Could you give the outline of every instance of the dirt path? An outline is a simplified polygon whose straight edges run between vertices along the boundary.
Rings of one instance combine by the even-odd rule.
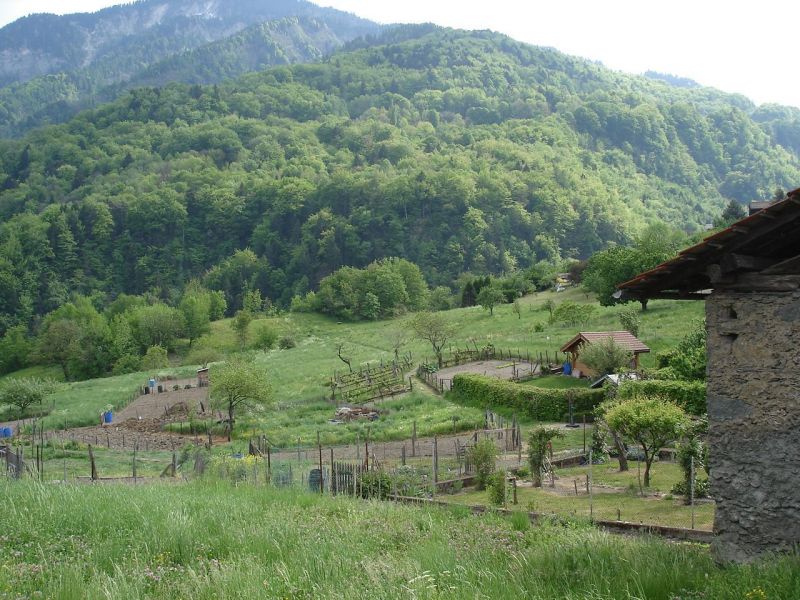
[[[444,390],[449,390],[454,376],[460,373],[473,373],[506,380],[525,375],[534,375],[540,373],[540,368],[538,364],[522,361],[513,360],[491,360],[479,361],[452,367],[444,368],[436,372],[436,378],[444,383]]]

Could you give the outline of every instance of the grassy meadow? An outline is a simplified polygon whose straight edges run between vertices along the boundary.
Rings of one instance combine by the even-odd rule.
[[[266,322],[281,334],[293,336],[297,344],[295,348],[254,352],[255,358],[270,374],[274,395],[274,406],[244,420],[243,435],[255,431],[288,440],[316,438],[317,429],[329,444],[350,441],[362,432],[351,426],[332,425],[327,422],[333,415],[332,406],[326,400],[330,393],[327,384],[335,371],[343,372],[348,367],[337,357],[337,344],[344,343],[344,352],[354,366],[393,359],[392,340],[399,334],[407,339],[400,352],[411,352],[415,363],[431,357],[430,348],[423,342],[411,338],[405,327],[407,317],[401,316],[391,320],[352,323],[340,322],[318,314],[291,313],[275,317],[255,320],[250,326],[250,340],[254,338],[259,327]],[[548,323],[549,313],[545,306],[547,300],[587,303],[593,301],[579,289],[570,289],[562,293],[544,292],[523,298],[520,319],[508,304],[495,308],[493,316],[480,307],[449,310],[445,314],[456,326],[457,332],[452,342],[453,347],[487,343],[536,355],[555,352],[579,330],[620,330],[618,314],[623,307],[598,307],[590,321],[581,327]],[[76,426],[94,424],[99,413],[109,404],[117,408],[125,405],[138,387],[145,383],[151,373],[144,372],[65,384],[51,399],[53,410],[44,422],[50,427]],[[409,435],[413,421],[429,418],[423,425],[428,435],[452,427],[452,416],[461,416],[459,428],[470,429],[478,416],[476,411],[450,406],[422,388],[408,397],[384,403],[388,416],[372,428],[376,440],[400,439]],[[702,317],[703,305],[697,302],[653,301],[643,314],[641,338],[652,348],[652,354],[642,356],[643,367],[654,366],[656,353],[674,346],[687,332],[693,320]],[[222,356],[240,349],[229,319],[212,323],[211,332],[196,342],[196,346],[212,347]],[[185,365],[187,348],[184,343],[183,352],[171,357],[175,367],[159,371],[161,375],[191,376],[197,365]],[[542,381],[544,385],[584,385],[576,381],[556,378]],[[545,328],[540,332],[534,331],[538,323]]]
[[[509,519],[491,514],[472,517],[465,508],[423,508],[316,495],[295,491],[203,481],[186,485],[106,486],[15,484],[0,483],[6,507],[0,514],[0,597],[77,599],[348,598],[379,598],[585,600],[638,599],[663,600],[743,600],[749,598],[787,599],[800,597],[799,558],[784,557],[755,565],[721,568],[714,565],[705,546],[676,544],[653,538],[627,537],[604,533],[576,521],[566,525],[543,523],[532,528],[521,513]]]

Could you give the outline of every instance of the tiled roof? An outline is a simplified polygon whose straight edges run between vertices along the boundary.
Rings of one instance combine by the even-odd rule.
[[[619,345],[635,354],[650,352],[650,349],[639,339],[627,331],[614,331],[612,332],[580,332],[561,348],[561,352],[568,352],[579,343],[590,343],[606,339],[610,337]]]
[[[777,275],[797,272],[797,265],[789,260],[797,255],[797,250],[800,245],[800,188],[788,193],[786,199],[768,204],[765,208],[708,237],[701,242],[680,252],[678,256],[655,267],[618,286],[619,290],[614,296],[634,301],[650,298],[705,299],[715,286],[709,274],[709,266],[719,264],[725,273],[734,273],[739,271],[758,270],[768,263],[775,265],[767,272]],[[742,266],[739,256],[753,264]]]

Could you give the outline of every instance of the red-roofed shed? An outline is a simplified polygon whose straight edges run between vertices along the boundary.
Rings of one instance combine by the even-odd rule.
[[[580,362],[579,357],[583,345],[610,338],[617,344],[630,351],[634,355],[630,367],[635,370],[639,368],[639,354],[644,353],[649,353],[651,349],[628,331],[613,331],[611,332],[580,332],[568,342],[561,347],[561,352],[568,353],[572,356],[573,373],[577,376],[585,375],[590,376],[597,375],[594,371],[584,364]]]

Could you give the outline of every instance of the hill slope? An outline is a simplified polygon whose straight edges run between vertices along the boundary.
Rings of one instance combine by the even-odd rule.
[[[15,21],[0,30],[0,87],[0,133],[14,133],[44,122],[65,120],[78,108],[113,99],[129,80],[135,80],[136,84],[163,85],[173,80],[214,82],[243,73],[243,66],[251,64],[256,68],[290,61],[315,59],[356,36],[378,32],[378,25],[349,14],[296,0],[248,0],[241,2],[183,0],[168,2],[161,0],[144,0],[102,10],[94,14],[52,15],[34,15]],[[230,37],[230,43],[223,49],[228,60],[223,62],[217,55],[207,67],[204,62],[218,46],[193,56],[190,51]],[[239,33],[270,20],[281,20],[289,17],[303,18],[303,25],[282,23],[249,31],[241,38]]]
[[[623,75],[551,50],[524,45],[501,35],[420,26],[391,30],[384,39],[355,42],[320,64],[280,67],[214,87],[179,85],[134,90],[116,102],[84,113],[66,124],[33,132],[22,140],[0,143],[0,280],[0,321],[5,327],[53,309],[73,291],[108,294],[149,292],[172,299],[190,277],[204,276],[211,288],[258,287],[266,297],[285,303],[342,265],[363,266],[382,256],[402,256],[419,263],[431,284],[450,284],[461,272],[503,272],[564,256],[584,257],[610,243],[627,243],[645,223],[661,219],[695,232],[722,209],[728,197],[744,201],[771,194],[775,186],[794,187],[800,179],[797,156],[751,118],[754,107],[746,99],[712,90],[676,88],[644,78]]]

